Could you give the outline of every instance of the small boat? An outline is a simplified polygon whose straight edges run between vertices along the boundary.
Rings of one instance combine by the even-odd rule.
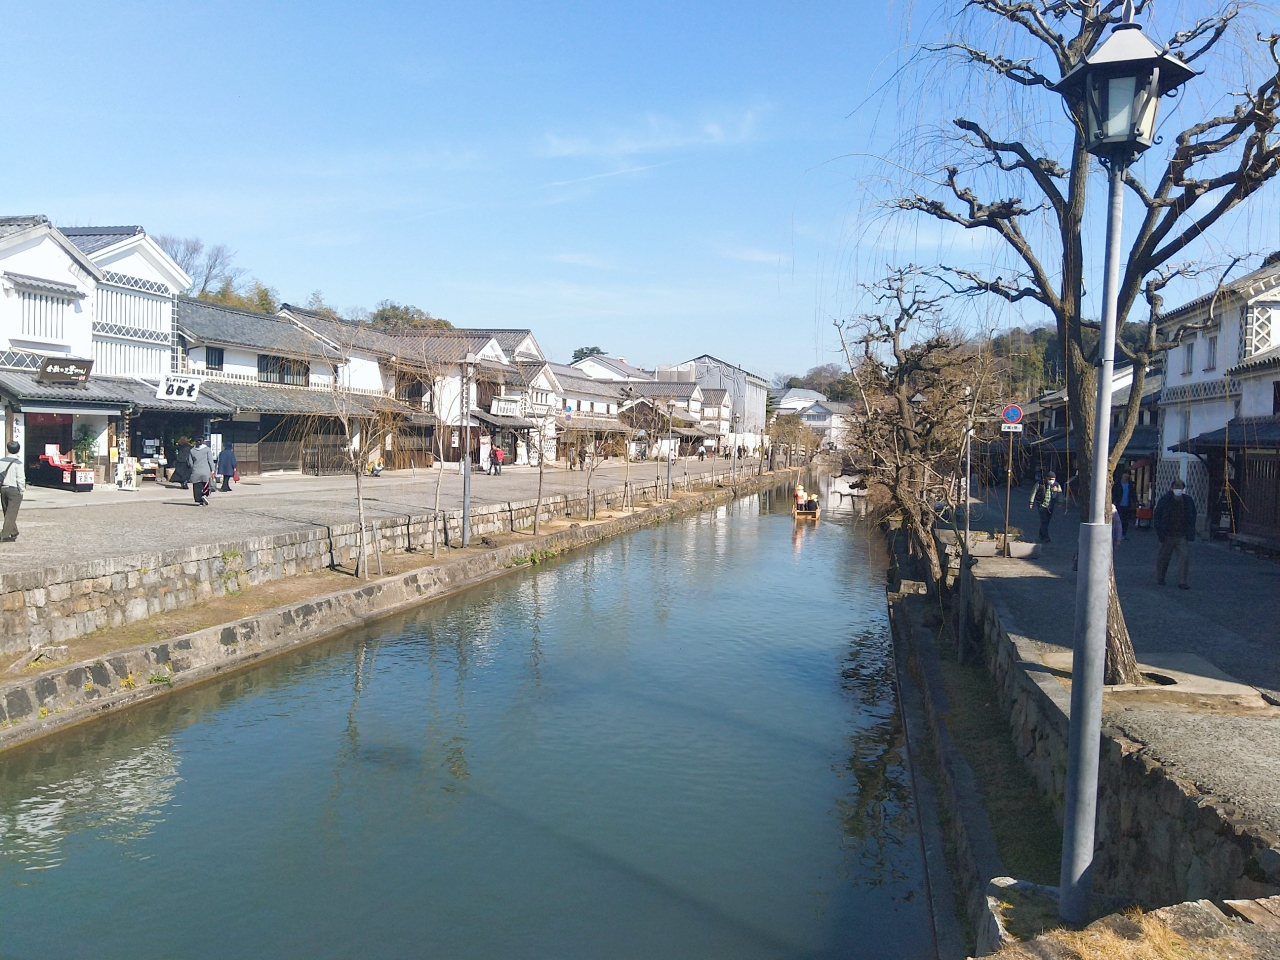
[[[793,516],[795,520],[811,520],[816,521],[820,519],[820,507],[816,505],[811,509],[807,509],[797,504],[793,509]]]

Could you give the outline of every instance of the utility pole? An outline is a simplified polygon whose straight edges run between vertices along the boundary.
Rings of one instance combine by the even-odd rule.
[[[463,428],[464,434],[462,474],[463,472],[462,547],[468,547],[470,540],[471,498],[470,428],[471,414],[470,384],[473,376],[473,366],[476,360],[475,355],[468,353],[465,358],[463,366]]]

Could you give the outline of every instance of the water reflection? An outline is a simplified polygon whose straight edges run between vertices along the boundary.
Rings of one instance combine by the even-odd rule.
[[[47,870],[64,863],[63,843],[69,835],[83,831],[91,832],[98,839],[127,847],[145,838],[163,818],[164,807],[173,799],[177,785],[179,761],[172,737],[162,737],[134,749],[121,758],[105,760],[71,776],[42,777],[18,795],[8,791],[0,794],[0,858],[25,870]]]
[[[838,520],[808,528],[796,555],[788,497],[758,496],[524,572],[397,620],[283,657],[212,687],[197,689],[13,755],[0,773],[0,882],[7,882],[0,956],[41,955],[51,925],[62,931],[68,957],[400,956],[499,957],[917,957],[927,955],[912,807],[890,671],[879,556],[873,539]],[[121,915],[136,929],[165,926],[164,943],[141,943],[112,920]],[[183,903],[183,924],[173,925],[165,904]]]

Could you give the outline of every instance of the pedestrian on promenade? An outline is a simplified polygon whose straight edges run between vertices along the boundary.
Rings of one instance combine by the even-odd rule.
[[[1062,487],[1057,481],[1055,472],[1051,470],[1036,485],[1033,491],[1029,508],[1037,509],[1040,523],[1038,542],[1045,543],[1050,542],[1049,529],[1050,522],[1057,506],[1061,504],[1063,497]]]
[[[1196,507],[1193,499],[1185,495],[1185,482],[1180,478],[1174,478],[1169,491],[1162,496],[1154,509],[1153,526],[1160,543],[1156,566],[1157,583],[1165,586],[1167,570],[1171,560],[1176,559],[1178,565],[1179,585],[1180,589],[1188,589],[1189,557],[1187,544],[1195,539]]]
[[[1128,469],[1123,469],[1112,486],[1112,502],[1118,508],[1122,530],[1122,539],[1126,538],[1136,506],[1136,499],[1135,490]]]
[[[17,441],[10,440],[6,446],[7,456],[0,460],[0,508],[3,512],[3,527],[0,531],[0,542],[14,542],[18,537],[17,517],[23,497],[26,482],[24,465],[19,454],[21,447]]]
[[[184,436],[177,439],[175,450],[175,466],[170,478],[171,482],[179,483],[181,489],[187,489],[190,478],[190,457],[192,446],[188,438]]]
[[[501,475],[503,465],[505,458],[505,451],[499,446],[494,448],[493,454],[494,460],[494,466],[496,475]]]
[[[487,475],[494,475],[496,472],[496,447],[491,447],[488,456]]]
[[[231,492],[230,482],[237,468],[237,460],[231,444],[226,444],[218,456],[217,461],[217,473],[222,478],[221,492]]]
[[[211,450],[203,437],[196,441],[196,445],[190,452],[189,458],[190,468],[190,482],[195,503],[202,506],[208,506],[208,497],[211,492],[211,479],[215,470],[215,460]]]

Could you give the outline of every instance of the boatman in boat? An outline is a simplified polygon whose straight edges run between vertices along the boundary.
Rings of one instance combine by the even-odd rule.
[[[806,497],[804,489],[802,485],[797,484],[794,493],[795,505],[797,509],[803,509]]]

